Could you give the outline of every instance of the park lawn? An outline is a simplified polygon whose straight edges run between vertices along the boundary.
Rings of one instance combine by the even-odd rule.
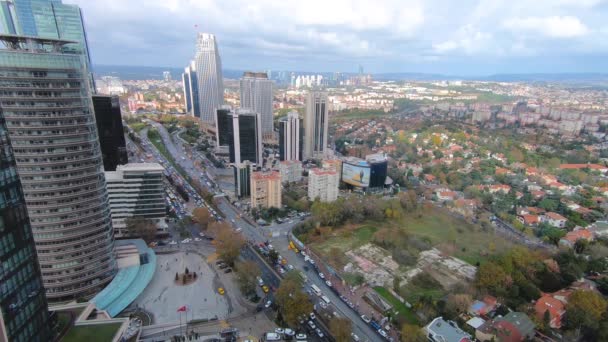
[[[367,224],[365,225],[348,227],[344,229],[341,229],[335,232],[336,235],[322,242],[312,244],[313,249],[317,250],[326,255],[332,248],[337,248],[343,252],[355,249],[371,241],[373,234],[377,231],[377,227]]]
[[[122,323],[112,323],[110,324],[105,324],[82,326],[76,326],[72,327],[61,341],[64,342],[71,342],[94,341],[112,341],[112,340],[120,327]]]
[[[393,305],[393,312],[398,312],[398,316],[402,316],[405,321],[410,324],[418,324],[417,318],[413,312],[403,303],[402,303],[387,290],[386,288],[377,286],[372,288],[381,296],[391,304]]]

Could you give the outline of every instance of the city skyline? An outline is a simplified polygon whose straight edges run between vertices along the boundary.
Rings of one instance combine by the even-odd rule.
[[[222,48],[223,64],[230,69],[249,70],[280,69],[310,71],[356,71],[357,65],[364,65],[367,72],[414,72],[477,75],[500,73],[607,72],[607,68],[602,60],[608,50],[608,46],[603,43],[608,32],[601,18],[608,9],[604,2],[595,0],[579,1],[563,0],[556,3],[544,1],[528,4],[522,1],[507,3],[503,1],[451,3],[437,1],[432,3],[384,1],[380,4],[361,2],[351,5],[347,0],[325,5],[327,14],[319,14],[309,9],[321,4],[301,4],[286,2],[278,5],[263,1],[245,6],[237,1],[214,4],[187,2],[148,2],[145,11],[136,3],[123,4],[118,2],[101,3],[70,0],[81,5],[86,16],[88,33],[94,47],[92,54],[98,63],[119,65],[132,64],[155,66],[181,66],[193,53],[191,41],[198,31],[215,33]],[[242,21],[230,22],[219,19],[241,13]],[[264,21],[266,13],[273,13],[273,23]],[[173,52],[170,56],[155,53],[166,49]]]

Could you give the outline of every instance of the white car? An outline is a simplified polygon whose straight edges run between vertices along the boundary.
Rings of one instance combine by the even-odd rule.
[[[203,241],[199,238],[198,237],[194,238],[195,243],[196,242],[198,242]]]
[[[356,334],[352,333],[351,334],[352,340],[355,342],[359,342],[360,340],[360,339]]]
[[[378,332],[382,337],[387,338],[388,336],[388,335],[384,330],[380,329],[379,328]]]
[[[169,245],[175,245],[178,243],[176,241],[173,241],[169,242]]]
[[[288,267],[287,268],[290,270],[294,270],[294,266],[290,264],[286,266]]]
[[[366,323],[369,324],[371,321],[372,320],[368,317],[364,315],[361,315],[361,319]]]
[[[318,274],[321,279],[325,279],[325,275],[321,272]]]
[[[319,337],[319,338],[323,338],[324,336],[323,332],[319,329],[321,328],[317,328],[316,331],[316,332]]]
[[[266,302],[265,307],[265,308],[269,308],[272,304],[272,300],[271,302],[270,300]]]
[[[296,340],[301,340],[299,341],[305,340],[307,339],[307,335],[302,333],[296,335]]]
[[[276,328],[275,330],[275,334],[276,333],[281,335],[284,334],[285,330],[282,328]]]
[[[332,287],[332,283],[328,280],[325,282],[328,287]]]
[[[291,329],[287,328],[285,328],[284,331],[284,335],[289,336],[293,336],[295,335],[295,331]]]
[[[314,313],[312,311],[309,315],[311,320],[314,320],[316,317]]]
[[[316,326],[313,321],[308,321],[308,324],[311,329],[315,329],[316,327]]]

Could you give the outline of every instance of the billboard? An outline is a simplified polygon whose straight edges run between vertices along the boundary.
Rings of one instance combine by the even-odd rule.
[[[368,164],[364,162],[357,164],[350,164],[346,162],[342,166],[342,181],[348,184],[359,187],[369,187],[370,177],[370,168]]]

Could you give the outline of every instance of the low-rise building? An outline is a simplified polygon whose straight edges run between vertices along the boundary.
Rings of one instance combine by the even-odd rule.
[[[567,219],[561,215],[557,213],[553,212],[548,212],[541,216],[541,222],[544,222],[554,227],[559,228],[564,228],[566,225]]]
[[[426,334],[429,341],[434,342],[471,342],[471,335],[470,335],[458,327],[455,321],[446,321],[441,317],[437,317],[430,323],[425,327]]]
[[[164,169],[159,163],[131,163],[123,165],[118,165],[116,171],[109,171],[105,173],[110,209],[115,235],[118,237],[126,236],[126,219],[134,217],[139,217],[152,220],[160,230],[165,230],[167,226],[165,221],[166,215],[165,192],[165,187],[163,181],[163,176]]]
[[[255,172],[251,173],[251,207],[254,208],[271,208],[269,207],[281,208],[281,173],[274,171],[269,172]]]
[[[559,242],[560,245],[572,248],[578,240],[593,241],[593,232],[588,229],[575,229],[575,230],[568,232]]]
[[[332,202],[337,199],[339,191],[339,179],[340,177],[339,172],[333,169],[322,169],[317,168],[309,170],[308,183],[308,199],[312,201],[318,198],[322,202]]]
[[[531,340],[535,334],[535,325],[527,315],[521,312],[511,312],[503,317],[498,317],[492,321],[487,321],[476,329],[475,337],[482,342],[490,341],[501,342],[519,342]]]
[[[283,183],[289,183],[298,182],[302,180],[302,163],[297,160],[286,160],[280,162],[279,167],[281,178]]]

